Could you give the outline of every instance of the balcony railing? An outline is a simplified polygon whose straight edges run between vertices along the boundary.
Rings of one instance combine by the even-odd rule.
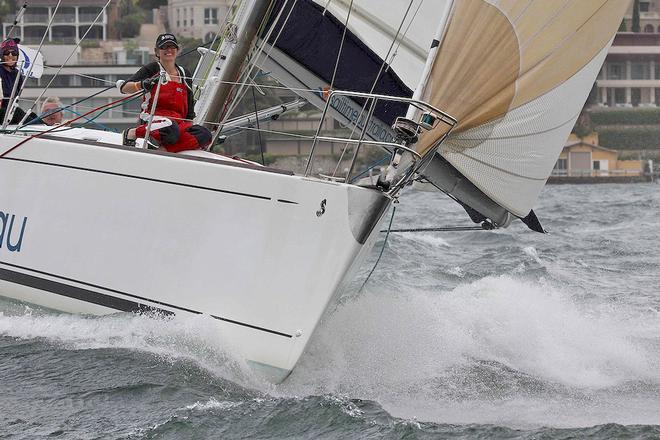
[[[71,14],[72,13],[66,14],[59,14],[59,13],[55,15],[53,19],[53,23],[74,23],[76,20],[75,13]]]
[[[641,170],[632,170],[628,169],[616,170],[577,170],[555,169],[551,172],[551,176],[556,177],[611,177],[640,176],[643,174]]]
[[[79,22],[84,23],[90,23],[94,22],[94,21],[98,15],[98,12],[94,13],[87,13],[79,12]],[[97,23],[101,23],[105,22],[104,17],[105,16],[101,16],[97,22]]]
[[[23,22],[27,24],[28,23],[48,23],[49,19],[49,15],[47,13],[43,14],[27,13],[23,16]]]

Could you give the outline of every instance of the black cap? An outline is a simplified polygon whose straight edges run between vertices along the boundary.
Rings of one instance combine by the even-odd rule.
[[[178,48],[180,48],[176,38],[173,34],[169,33],[165,33],[159,35],[156,40],[156,45],[154,45],[158,48],[162,48],[165,44],[169,43],[173,43]]]

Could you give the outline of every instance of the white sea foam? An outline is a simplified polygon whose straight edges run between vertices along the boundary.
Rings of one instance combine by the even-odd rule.
[[[191,405],[186,406],[186,410],[197,411],[201,411],[203,412],[211,410],[225,410],[230,409],[243,404],[245,402],[237,401],[219,401],[212,397],[208,401],[204,402],[198,401]]]
[[[415,233],[407,237],[409,239],[414,240],[418,242],[424,243],[434,247],[449,247],[452,245],[448,241],[440,237],[436,234]]]
[[[406,416],[418,415],[437,422],[532,423],[556,425],[579,423],[588,419],[595,423],[621,420],[648,423],[650,418],[660,423],[660,413],[631,404],[635,411],[623,412],[615,404],[605,405],[601,402],[571,402],[571,398],[555,398],[557,393],[567,393],[571,396],[605,393],[631,382],[641,382],[660,387],[660,354],[640,339],[645,327],[628,322],[630,315],[623,309],[593,313],[586,311],[565,292],[540,282],[527,282],[499,275],[460,286],[452,291],[433,295],[405,291],[393,297],[369,291],[338,309],[321,328],[291,379],[277,390],[282,393],[349,393],[354,397],[377,400],[395,414]],[[523,411],[519,417],[507,413],[515,408]],[[538,398],[534,406],[525,411],[526,403]]]
[[[87,316],[67,314],[54,314],[46,312],[32,313],[32,309],[26,309],[26,313],[18,315],[16,307],[11,305],[4,309],[7,313],[0,312],[0,335],[22,339],[42,339],[65,349],[88,350],[110,348],[135,350],[151,353],[169,362],[179,359],[191,360],[216,375],[236,381],[250,384],[254,381],[261,383],[261,379],[256,378],[236,349],[223,340],[222,334],[212,318],[204,315],[196,316],[152,317],[123,313],[101,316]]]

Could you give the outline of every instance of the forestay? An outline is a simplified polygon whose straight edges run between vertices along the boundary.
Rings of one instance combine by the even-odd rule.
[[[438,55],[433,62],[420,98],[456,117],[460,124],[439,148],[439,153],[491,199],[515,215],[522,217],[527,216],[545,183],[582,108],[629,2],[625,0],[460,0],[454,2],[439,45]],[[416,148],[421,154],[432,151],[443,134],[440,128],[422,136]]]

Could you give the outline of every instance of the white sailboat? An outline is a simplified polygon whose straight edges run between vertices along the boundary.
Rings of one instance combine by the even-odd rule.
[[[352,184],[358,173],[354,159],[347,175],[320,176],[312,174],[313,146],[307,172],[298,175],[200,151],[180,154],[121,146],[120,135],[84,128],[46,132],[46,127],[12,130],[0,135],[0,295],[67,312],[105,314],[120,311],[210,315],[215,318],[220,336],[238,349],[249,363],[275,382],[283,380],[295,366],[326,309],[346,285],[376,239],[380,219],[405,185],[420,174],[464,205],[474,220],[501,228],[517,217],[533,226],[531,209],[587,96],[627,5],[619,0],[569,0],[558,2],[523,0],[459,0],[437,7],[436,38],[427,42],[431,50],[414,98],[375,54],[350,26],[351,2],[335,2],[330,10],[309,0],[244,0],[228,28],[237,38],[226,38],[217,52],[207,51],[196,72],[202,90],[196,114],[205,122],[218,122],[229,117],[226,104],[242,92],[234,79],[240,76],[246,80],[253,65],[269,64],[277,78],[323,108],[325,114],[353,124],[355,133],[350,142],[355,159],[358,149],[383,145],[392,155],[389,172],[377,187]],[[331,62],[310,62],[305,53],[337,36],[327,48]],[[405,39],[405,32],[394,32],[393,43]],[[321,136],[318,131],[313,143],[337,140]],[[366,68],[359,57],[372,61]],[[311,45],[296,44],[296,37]]]

